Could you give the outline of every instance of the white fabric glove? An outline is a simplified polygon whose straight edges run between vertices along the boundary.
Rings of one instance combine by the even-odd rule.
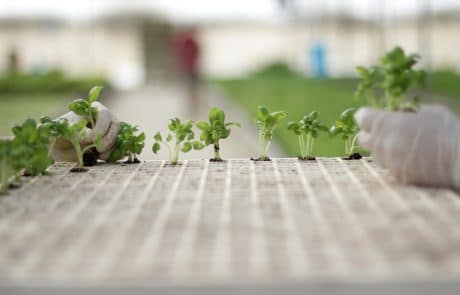
[[[431,186],[440,186],[451,187],[460,190],[460,152],[459,148],[460,134],[460,123],[454,114],[444,107],[435,105],[425,105],[416,113],[393,112],[366,108],[362,108],[355,114],[355,118],[361,130],[357,137],[361,146],[371,151],[376,162],[394,174],[396,178],[403,182]]]
[[[111,112],[102,104],[98,102],[93,102],[91,106],[96,108],[98,111],[95,120],[95,126],[93,129],[85,128],[86,136],[79,142],[83,148],[89,145],[93,144],[98,135],[102,136],[101,146],[97,148],[100,159],[104,160],[108,159],[115,146],[116,137],[119,129],[119,124],[114,118]],[[54,145],[52,153],[52,158],[56,161],[77,161],[77,155],[71,143],[63,139],[57,139]],[[69,112],[56,119],[67,119],[70,125],[77,123],[83,119],[82,117],[72,112]]]

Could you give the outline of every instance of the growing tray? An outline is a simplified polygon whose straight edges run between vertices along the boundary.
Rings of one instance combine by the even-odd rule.
[[[164,161],[151,161],[130,165],[98,165],[83,173],[69,173],[71,164],[59,163],[50,168],[50,175],[26,179],[21,187],[0,198],[0,291],[34,288],[34,294],[47,288],[99,288],[97,294],[119,287],[136,288],[141,285],[169,292],[194,290],[199,294],[242,288],[270,293],[280,289],[301,292],[308,290],[322,290],[326,295],[332,285],[354,293],[368,294],[370,287],[393,292],[422,288],[426,291],[457,290],[460,276],[460,198],[451,190],[422,188],[398,184],[387,172],[377,167],[370,157],[360,160],[343,160],[339,158],[319,158],[315,161],[299,161],[295,159],[274,159],[269,162],[254,162],[242,158],[218,163],[201,160],[182,161],[178,166],[167,165]]]

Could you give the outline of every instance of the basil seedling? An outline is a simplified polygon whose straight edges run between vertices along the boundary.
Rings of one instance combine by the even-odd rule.
[[[273,133],[277,126],[280,121],[286,117],[287,113],[284,111],[278,111],[269,113],[268,109],[264,106],[259,106],[259,108],[255,119],[259,129],[259,141],[260,155],[258,160],[266,161],[269,160],[268,154],[268,150],[273,137]]]
[[[345,144],[345,154],[350,158],[360,158],[360,155],[354,154],[354,150],[359,146],[355,145],[357,137],[357,133],[359,129],[353,117],[356,109],[350,108],[342,112],[339,119],[335,123],[330,129],[329,131],[332,136],[340,135],[342,140],[344,140]]]
[[[213,161],[221,161],[220,152],[220,147],[219,142],[220,140],[228,138],[231,132],[229,127],[233,125],[240,127],[240,124],[235,122],[225,122],[225,112],[217,108],[211,108],[208,115],[209,119],[209,122],[201,121],[196,124],[197,128],[201,130],[200,140],[206,145],[213,145],[214,149],[214,156]]]
[[[60,119],[53,122],[53,131],[56,135],[58,139],[59,138],[66,140],[70,142],[74,148],[77,155],[77,161],[79,169],[75,169],[74,171],[85,171],[84,166],[83,156],[85,152],[95,147],[99,147],[102,142],[102,138],[101,135],[97,135],[94,144],[83,147],[83,149],[80,143],[86,135],[85,128],[88,121],[82,120],[77,123],[70,125],[66,119]]]
[[[22,155],[24,163],[24,175],[33,176],[45,173],[46,169],[51,165],[52,161],[49,155],[48,148],[50,141],[50,129],[45,125],[37,125],[37,122],[33,119],[26,119],[22,125],[18,125],[12,128],[17,151]]]
[[[83,117],[87,122],[90,122],[90,128],[94,128],[95,124],[95,118],[98,110],[90,105],[97,100],[103,87],[99,86],[94,86],[89,92],[87,99],[79,99],[75,100],[68,105],[69,109],[78,115]]]
[[[13,139],[0,139],[0,193],[5,193],[9,189],[10,185],[20,177],[20,173],[26,165],[25,161],[20,149],[21,145],[17,140]]]
[[[165,138],[164,138],[160,132],[156,133],[154,137],[155,142],[152,147],[152,151],[157,154],[161,147],[161,144],[165,145],[168,149],[170,157],[170,163],[174,165],[178,163],[179,157],[180,152],[186,153],[192,150],[200,150],[204,148],[204,144],[200,141],[194,140],[193,122],[189,120],[182,123],[179,118],[175,118],[170,120],[170,124],[168,126],[169,132]]]
[[[368,68],[360,66],[357,69],[361,79],[354,96],[359,99],[366,99],[374,106],[386,108],[390,110],[402,110],[415,111],[418,103],[418,96],[407,97],[409,90],[414,86],[424,86],[426,74],[423,70],[418,70],[414,69],[420,58],[417,54],[406,55],[403,49],[399,47],[395,47],[381,58],[379,64]]]
[[[297,122],[292,122],[288,123],[288,129],[295,133],[298,137],[300,153],[299,158],[300,160],[314,159],[312,154],[314,139],[319,136],[320,131],[328,131],[328,127],[321,124],[319,120],[319,113],[316,111],[312,111],[310,114],[306,115],[300,120]]]
[[[115,143],[115,147],[108,160],[110,162],[115,162],[122,159],[126,157],[128,158],[127,163],[138,163],[137,155],[141,153],[145,145],[145,134],[143,133],[138,134],[138,126],[132,126],[125,122],[119,122],[119,131]]]

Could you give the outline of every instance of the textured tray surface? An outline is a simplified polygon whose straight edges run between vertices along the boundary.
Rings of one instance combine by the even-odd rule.
[[[174,283],[186,281],[215,282],[366,278],[390,280],[394,278],[460,278],[460,200],[457,194],[448,190],[426,189],[400,185],[370,160],[346,161],[336,158],[321,158],[316,161],[299,162],[295,159],[275,159],[270,162],[252,162],[248,160],[235,160],[219,163],[197,160],[184,161],[180,166],[169,166],[158,160],[135,165],[99,165],[84,173],[69,173],[69,164],[57,164],[50,168],[51,175],[26,180],[23,186],[0,199],[0,282],[109,282],[113,281]]]

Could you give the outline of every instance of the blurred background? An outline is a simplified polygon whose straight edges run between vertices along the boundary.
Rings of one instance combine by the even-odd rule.
[[[381,55],[398,44],[410,53],[419,53],[422,57],[419,67],[429,71],[427,87],[420,94],[423,101],[444,103],[456,111],[460,110],[460,54],[455,50],[460,42],[460,0],[250,0],[217,1],[207,0],[14,0],[0,0],[0,136],[9,135],[11,126],[27,117],[56,116],[65,112],[70,100],[84,96],[93,85],[105,85],[102,101],[111,108],[118,118],[139,125],[149,139],[143,159],[157,159],[150,151],[151,138],[156,130],[166,129],[168,119],[175,116],[197,120],[206,117],[208,108],[215,105],[224,108],[229,120],[242,122],[242,128],[234,130],[233,139],[223,143],[223,157],[249,157],[257,152],[257,131],[252,119],[258,105],[265,105],[271,110],[285,110],[290,114],[277,132],[272,154],[278,156],[298,154],[297,139],[284,128],[289,120],[297,120],[312,110],[318,110],[324,124],[332,124],[343,109],[361,104],[352,97],[357,82],[355,66],[375,64]],[[316,144],[314,151],[317,155],[337,155],[343,153],[343,143],[323,137]]]

